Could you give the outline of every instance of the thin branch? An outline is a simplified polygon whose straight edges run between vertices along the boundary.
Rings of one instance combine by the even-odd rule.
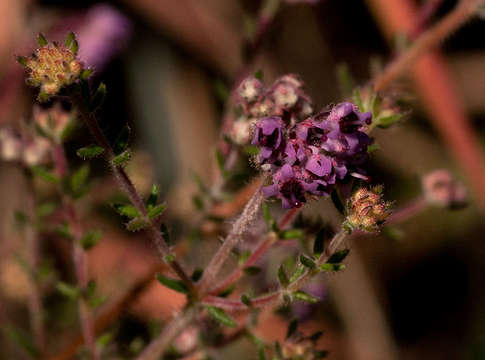
[[[464,24],[474,13],[475,8],[472,0],[462,0],[453,10],[434,26],[419,36],[409,49],[407,50],[393,62],[388,65],[373,81],[375,91],[379,91],[386,88],[398,77],[409,68],[409,67],[419,56],[433,48],[437,47],[441,43],[452,33]]]
[[[232,250],[237,244],[244,233],[254,221],[262,203],[264,198],[259,186],[247,204],[242,213],[232,226],[231,230],[207,266],[198,286],[198,291],[201,297],[206,293],[218,274],[220,269],[230,255]]]
[[[158,251],[164,260],[168,262],[173,271],[179,276],[180,280],[184,282],[192,296],[195,296],[195,288],[192,281],[178,261],[174,257],[171,251],[157,225],[157,222],[149,218],[147,209],[143,200],[137,191],[134,185],[126,172],[122,166],[117,166],[113,164],[112,160],[115,156],[114,150],[102,131],[98,123],[94,113],[89,111],[85,103],[79,95],[73,95],[73,103],[79,108],[81,117],[98,144],[105,149],[104,155],[106,160],[109,164],[121,189],[124,190],[128,197],[139,213],[146,221],[148,225],[148,232]]]

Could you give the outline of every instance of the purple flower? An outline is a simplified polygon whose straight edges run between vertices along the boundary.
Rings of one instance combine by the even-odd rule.
[[[260,163],[271,162],[277,161],[284,144],[284,130],[285,126],[280,117],[275,117],[260,118],[256,124],[256,129],[252,143],[254,145],[258,145],[260,148],[260,152],[259,159]]]
[[[291,166],[285,163],[273,176],[273,185],[262,187],[262,190],[265,196],[270,197],[279,197],[282,201],[282,207],[286,209],[297,207],[299,207],[306,202],[305,193],[309,185],[297,178],[297,174]]]

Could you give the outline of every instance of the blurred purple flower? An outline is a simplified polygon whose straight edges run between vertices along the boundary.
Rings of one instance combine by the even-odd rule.
[[[93,67],[97,70],[101,70],[116,53],[123,49],[127,42],[132,32],[132,24],[130,20],[114,7],[106,4],[99,4],[91,8],[86,16],[86,21],[82,27],[77,31],[77,36],[80,43],[79,58],[83,60],[86,66]]]
[[[252,143],[254,145],[258,145],[260,148],[260,152],[259,159],[261,163],[270,162],[274,162],[278,157],[284,143],[284,133],[283,133],[285,126],[280,117],[272,116],[274,117],[260,118],[256,124],[256,129]]]

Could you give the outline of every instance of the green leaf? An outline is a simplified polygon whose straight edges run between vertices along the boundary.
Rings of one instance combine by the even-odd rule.
[[[297,331],[298,325],[298,319],[293,319],[289,324],[287,331],[286,338],[287,339],[288,339]]]
[[[106,94],[106,86],[104,83],[100,83],[94,95],[90,104],[90,109],[88,109],[92,112],[96,111],[102,104],[105,98]]]
[[[116,166],[124,166],[130,160],[131,156],[131,152],[128,150],[127,150],[117,155],[111,160],[113,165]]]
[[[337,190],[334,189],[331,193],[331,198],[334,205],[338,211],[342,214],[344,214],[344,206],[338,194]]]
[[[32,166],[31,169],[34,175],[38,176],[39,177],[48,182],[56,184],[59,182],[59,178],[54,174],[51,172],[40,166]]]
[[[118,204],[116,203],[112,205],[117,212],[121,215],[131,218],[135,218],[139,216],[141,216],[140,215],[138,211],[133,205],[129,204]]]
[[[380,149],[380,147],[378,143],[373,143],[370,145],[368,145],[367,149],[367,153],[370,154]]]
[[[174,291],[186,294],[188,293],[188,290],[186,286],[181,280],[169,278],[164,276],[163,275],[158,273],[156,276],[158,281],[163,285],[170,289],[174,290]]]
[[[26,56],[17,56],[16,59],[17,62],[21,65],[25,67],[27,66],[27,60],[28,60]]]
[[[40,359],[40,352],[31,337],[28,333],[18,328],[11,325],[6,324],[2,324],[2,329],[1,329],[5,336],[7,338],[14,344],[21,349],[33,359]]]
[[[340,263],[346,258],[350,251],[349,249],[344,249],[334,253],[327,261],[327,263],[332,264],[338,264]]]
[[[102,232],[99,230],[94,230],[85,234],[80,240],[80,245],[81,245],[83,249],[88,250],[94,247],[99,241],[102,237]]]
[[[222,153],[218,148],[216,151],[216,158],[217,164],[221,173],[224,176],[222,177],[227,177],[228,174],[225,168],[225,159]]]
[[[94,73],[94,69],[92,68],[88,68],[83,70],[80,76],[81,80],[85,80],[89,79],[90,76]]]
[[[105,149],[103,147],[96,145],[91,145],[84,147],[77,150],[77,154],[80,158],[85,159],[90,159],[99,156],[104,153]]]
[[[323,331],[317,331],[308,336],[308,340],[309,340],[314,343],[320,339],[323,334]]]
[[[251,307],[251,300],[248,295],[247,295],[243,293],[241,296],[241,302],[248,307]]]
[[[142,218],[134,218],[126,224],[126,226],[127,230],[135,232],[143,229],[148,226],[148,224],[146,220]]]
[[[254,77],[259,80],[262,81],[263,81],[264,75],[263,76],[263,71],[260,69],[258,70],[254,73]]]
[[[303,266],[297,266],[295,271],[290,278],[290,283],[292,283],[298,279],[304,273],[306,268]]]
[[[238,259],[238,264],[241,265],[248,259],[251,254],[251,251],[249,250],[247,250],[242,253],[241,254]]]
[[[164,261],[167,263],[171,263],[175,261],[175,256],[171,254],[168,254],[164,256]]]
[[[165,210],[167,206],[166,203],[162,203],[149,209],[148,211],[148,215],[149,219],[154,219],[162,214]]]
[[[71,31],[70,31],[67,36],[65,41],[65,45],[68,49],[71,46],[72,42],[76,39],[75,34]]]
[[[278,269],[278,278],[280,283],[283,288],[286,288],[289,284],[289,280],[283,264],[282,263]]]
[[[226,102],[230,95],[230,91],[228,88],[227,84],[220,80],[221,79],[216,79],[213,86],[214,91],[216,96],[222,103]]]
[[[244,273],[250,276],[254,276],[260,273],[262,269],[256,266],[247,266],[249,267],[245,267],[243,270]]]
[[[259,346],[258,349],[258,360],[266,360],[266,358],[264,346]]]
[[[79,48],[79,44],[77,40],[75,39],[74,38],[69,48],[73,53],[76,56],[78,53]]]
[[[39,33],[38,36],[37,41],[38,39],[38,45],[41,47],[43,47],[47,45],[48,43],[47,39],[45,37],[42,33]]]
[[[258,146],[254,145],[245,145],[243,149],[244,154],[251,156],[252,155],[257,155],[260,153],[260,149]]]
[[[38,206],[37,211],[37,215],[42,218],[48,216],[53,213],[56,208],[57,208],[57,204],[56,204],[52,202],[47,202]]]
[[[314,256],[317,258],[324,252],[325,241],[326,231],[325,227],[322,227],[317,234],[314,242],[313,251]]]
[[[118,136],[118,137],[113,148],[114,148],[114,150],[115,154],[119,154],[126,150],[128,148],[131,132],[131,128],[127,125],[125,125]]]
[[[236,327],[237,325],[235,321],[225,313],[222,309],[212,306],[206,306],[208,313],[212,318],[220,323],[225,326],[232,327]]]
[[[293,294],[295,298],[296,299],[305,302],[314,304],[320,301],[319,300],[319,299],[303,291],[297,291]]]
[[[395,114],[388,116],[381,117],[377,119],[377,126],[380,128],[387,128],[393,125],[402,119],[402,115],[398,113],[396,114]]]
[[[155,206],[158,200],[159,194],[159,189],[157,185],[156,184],[152,184],[152,189],[148,198],[146,202],[147,207],[149,208]]]
[[[335,272],[340,271],[345,269],[345,264],[337,264],[329,263],[325,263],[319,266],[322,271],[331,272]]]
[[[80,194],[85,186],[90,172],[90,168],[88,164],[86,164],[82,166],[77,170],[75,172],[71,177],[70,179],[70,183],[71,189],[74,194]]]
[[[96,344],[98,348],[102,349],[106,347],[114,338],[114,333],[112,332],[108,332],[103,334],[96,339]]]
[[[303,265],[311,270],[315,269],[316,267],[316,265],[314,261],[308,257],[307,258],[304,254],[300,255],[300,261]]]
[[[218,293],[217,296],[224,298],[228,296],[233,292],[235,288],[235,284],[232,285]]]
[[[191,276],[191,280],[194,282],[196,282],[200,280],[203,274],[203,270],[204,271],[202,268],[196,268],[193,272]]]
[[[360,112],[365,112],[365,108],[364,106],[361,98],[359,89],[354,89],[353,94],[354,101],[355,103],[358,107]]]
[[[304,234],[304,231],[300,229],[288,229],[290,230],[285,230],[280,233],[280,238],[284,240],[295,239],[299,239],[303,238]]]
[[[167,224],[162,223],[160,226],[160,231],[165,241],[168,245],[171,245],[171,240],[170,233],[166,225]]]
[[[80,296],[81,292],[76,286],[63,282],[58,282],[56,286],[57,291],[58,291],[63,295],[71,299],[76,299]]]

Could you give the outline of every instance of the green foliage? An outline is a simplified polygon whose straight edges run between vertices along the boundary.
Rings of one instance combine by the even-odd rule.
[[[125,216],[129,218],[136,218],[140,216],[140,214],[136,208],[133,205],[129,204],[120,204],[116,203],[112,205],[114,208],[120,215]]]
[[[207,311],[210,316],[215,320],[221,324],[228,327],[236,327],[237,325],[235,321],[220,308],[213,306],[206,306]]]
[[[316,267],[316,265],[314,261],[308,257],[307,258],[304,254],[300,255],[300,260],[301,264],[306,267],[310,269],[310,270],[314,270]]]
[[[99,242],[102,237],[102,232],[99,230],[92,230],[85,234],[80,240],[80,244],[82,248],[86,250],[90,250],[92,248]]]
[[[350,251],[349,249],[344,249],[334,253],[327,261],[327,263],[332,264],[338,264],[340,263],[346,258]]]
[[[59,178],[52,172],[41,166],[32,166],[31,168],[32,172],[34,175],[39,177],[48,182],[55,184],[59,183]]]
[[[85,159],[89,159],[94,158],[103,154],[105,150],[103,147],[96,145],[91,145],[84,147],[77,150],[77,154],[80,158]]]
[[[106,94],[106,86],[104,83],[100,83],[94,95],[90,104],[89,110],[92,112],[96,111],[102,104],[104,101]]]
[[[114,166],[125,166],[127,163],[131,158],[131,152],[128,150],[126,150],[121,153],[113,157],[113,158],[111,161]]]
[[[188,290],[186,286],[181,280],[169,278],[161,274],[157,274],[156,276],[158,281],[163,285],[168,288],[177,292],[183,293],[186,294],[188,293]]]
[[[282,288],[286,288],[289,284],[290,280],[288,278],[285,268],[283,264],[282,263],[278,269],[278,277],[280,284]]]
[[[297,291],[293,293],[294,298],[301,301],[314,304],[315,303],[319,302],[319,299],[303,291]]]

